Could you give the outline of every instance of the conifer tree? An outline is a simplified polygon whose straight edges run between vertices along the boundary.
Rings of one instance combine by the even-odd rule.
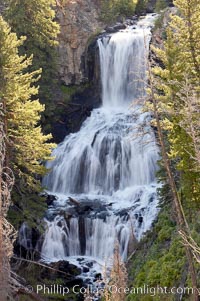
[[[177,221],[178,229],[188,237],[191,235],[189,226],[186,220],[184,210],[186,205],[192,206],[192,201],[198,206],[200,192],[199,175],[199,171],[196,167],[198,160],[198,146],[200,133],[197,124],[199,124],[198,118],[199,98],[199,62],[200,64],[199,48],[200,34],[198,22],[200,14],[200,1],[186,0],[178,0],[174,2],[178,9],[178,15],[171,16],[171,21],[167,30],[167,39],[162,50],[152,47],[163,66],[157,66],[152,69],[153,73],[153,78],[150,70],[150,78],[151,86],[150,93],[152,101],[152,105],[158,130],[158,134],[162,153],[162,157],[168,180],[172,192],[174,208],[177,215]],[[193,287],[197,287],[197,279],[192,256],[192,252],[189,245],[186,245],[186,255],[188,260],[190,273]],[[169,150],[167,151],[163,134],[163,129],[167,135],[167,143]],[[179,172],[178,175],[173,172],[172,165],[174,164]],[[198,295],[196,292],[193,299],[198,301]],[[190,125],[186,125],[186,120],[190,122]]]
[[[42,67],[42,75],[39,82],[40,87],[39,94],[40,102],[46,105],[46,111],[41,115],[48,118],[49,118],[54,107],[53,103],[54,99],[54,91],[56,83],[57,61],[57,54],[56,47],[57,43],[56,39],[59,32],[59,26],[55,19],[55,12],[56,0],[6,0],[8,7],[5,13],[6,20],[18,37],[25,36],[26,39],[19,49],[20,54],[31,56],[33,53],[33,64],[29,68],[30,71],[35,71]]]
[[[102,19],[107,22],[111,22],[115,21],[117,17],[121,16],[125,17],[130,16],[134,14],[135,8],[137,1],[138,0],[102,0],[101,3],[101,5]]]
[[[137,14],[140,14],[145,12],[147,5],[147,0],[138,0],[137,2],[136,9],[135,9]]]
[[[158,0],[156,1],[155,10],[157,12],[159,12],[167,7],[167,3],[166,0]]]
[[[47,45],[51,46],[56,45],[56,39],[58,32],[59,28],[58,24],[54,20],[55,16],[55,12],[52,7],[56,5],[54,0],[7,0],[8,4],[8,7],[6,15],[10,25],[17,34],[21,36],[22,35],[27,37],[27,41],[23,46],[29,51],[30,47],[32,43],[35,45],[45,49]]]
[[[37,98],[38,88],[35,84],[39,78],[41,70],[31,72],[27,72],[27,68],[32,65],[32,57],[20,56],[17,49],[22,45],[25,39],[23,36],[19,40],[14,32],[13,34],[10,28],[6,22],[0,17],[0,99],[4,114],[3,117],[4,129],[7,137],[6,148],[7,150],[5,162],[5,167],[10,166],[15,173],[16,178],[21,178],[30,186],[37,188],[38,181],[35,178],[36,175],[43,175],[46,171],[45,167],[41,164],[42,160],[47,160],[50,156],[52,145],[47,143],[51,136],[44,136],[38,123],[40,119],[40,113],[44,110],[44,106],[40,104]]]
[[[173,2],[177,7],[180,15],[171,16],[171,20],[170,25],[167,31],[167,38],[163,50],[153,48],[159,58],[164,64],[165,68],[155,67],[153,71],[157,79],[157,88],[159,92],[157,96],[159,107],[164,117],[163,126],[167,131],[170,148],[170,158],[176,162],[176,165],[181,174],[179,186],[185,199],[189,201],[191,206],[191,201],[199,201],[200,190],[198,162],[199,132],[199,104],[200,54],[200,32],[198,20],[200,20],[200,0],[194,1],[187,0],[181,1],[178,0]],[[187,120],[191,126],[186,125]]]

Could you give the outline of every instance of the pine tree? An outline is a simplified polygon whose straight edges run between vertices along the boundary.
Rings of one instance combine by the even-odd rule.
[[[102,0],[101,3],[101,5],[102,19],[107,22],[113,22],[117,19],[116,18],[120,16],[125,17],[133,15],[134,13],[137,1],[138,0]]]
[[[200,194],[199,172],[196,167],[198,154],[196,152],[198,140],[200,133],[198,127],[198,115],[199,100],[198,96],[199,90],[199,49],[200,33],[198,23],[200,12],[200,1],[187,0],[177,1],[173,2],[177,6],[179,15],[171,16],[171,21],[167,30],[167,39],[162,50],[153,48],[163,66],[158,66],[153,68],[153,77],[150,71],[150,77],[151,87],[150,92],[153,110],[155,116],[159,139],[161,147],[163,163],[166,170],[167,178],[172,192],[174,208],[177,215],[177,221],[178,229],[189,237],[191,235],[189,226],[192,221],[188,224],[185,217],[185,205],[191,207],[193,201],[197,208]],[[189,269],[193,287],[197,287],[197,279],[190,247],[186,244],[186,254],[189,265]],[[169,147],[169,151],[167,151],[164,138],[163,131],[165,131],[167,138]],[[186,126],[185,121],[186,116],[193,126]],[[172,167],[174,163],[179,173],[174,173]],[[198,300],[198,294],[193,295],[194,300]]]
[[[170,147],[170,158],[176,162],[177,169],[180,171],[180,187],[185,199],[189,201],[191,207],[191,201],[199,201],[200,188],[199,179],[199,170],[197,167],[198,162],[199,128],[198,129],[199,119],[198,109],[199,107],[199,81],[200,59],[200,52],[199,48],[200,32],[198,24],[200,17],[200,1],[192,1],[187,0],[183,1],[177,1],[173,2],[178,6],[180,16],[172,16],[170,25],[167,31],[167,40],[164,45],[164,50],[158,49],[153,49],[166,68],[154,67],[153,71],[157,79],[157,85],[158,93],[157,97],[160,109],[164,116],[163,127],[167,130]],[[186,124],[186,120],[190,123],[189,128]]]
[[[175,33],[176,42],[178,43],[177,47],[181,47],[180,55],[180,59],[184,59],[185,67],[185,71],[190,73],[191,76],[193,72],[193,77],[200,80],[200,32],[199,21],[200,23],[200,0],[175,0],[174,5],[178,8],[180,15],[176,15],[172,16],[172,20],[170,24],[171,28]]]
[[[144,13],[147,7],[147,0],[138,0],[137,2],[136,9],[135,9],[137,14],[139,14]]]
[[[24,46],[26,49],[27,45],[31,46],[31,42],[37,45],[44,49],[45,49],[47,45],[51,46],[56,45],[56,39],[58,32],[59,28],[58,24],[54,20],[55,16],[55,12],[52,7],[56,5],[54,0],[7,0],[8,4],[8,8],[6,16],[9,21],[10,26],[14,29],[17,35],[22,35],[27,37],[27,40]]]
[[[5,17],[14,32],[17,34],[18,38],[22,36],[26,37],[23,44],[18,47],[21,55],[27,54],[29,56],[33,55],[33,64],[29,66],[29,71],[34,71],[42,68],[42,75],[39,81],[40,88],[39,93],[40,102],[46,105],[46,111],[41,115],[45,118],[51,116],[51,112],[54,107],[53,103],[54,99],[54,92],[56,85],[57,59],[57,53],[56,49],[57,43],[57,36],[59,32],[59,26],[55,19],[55,10],[56,0],[6,0],[8,7],[5,13]]]
[[[3,116],[4,129],[7,137],[7,141],[6,146],[7,150],[5,162],[5,167],[9,166],[14,170],[16,178],[24,179],[22,180],[31,187],[38,188],[38,182],[36,179],[36,175],[44,175],[46,168],[41,164],[43,160],[49,159],[51,149],[53,145],[46,142],[52,137],[50,135],[46,136],[42,134],[40,126],[38,124],[40,120],[40,113],[44,110],[44,106],[40,104],[36,96],[38,92],[38,87],[34,85],[38,81],[41,71],[27,72],[27,68],[32,65],[32,57],[20,56],[18,50],[18,49],[23,43],[25,39],[24,37],[18,39],[15,33],[12,33],[10,28],[1,16],[0,19],[0,97],[4,115]]]
[[[167,3],[166,0],[158,0],[156,1],[155,10],[157,12],[159,12],[167,7]]]

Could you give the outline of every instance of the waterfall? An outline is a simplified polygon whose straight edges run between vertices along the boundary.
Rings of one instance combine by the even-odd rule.
[[[54,160],[47,162],[47,166],[50,170],[49,174],[44,178],[43,183],[50,193],[56,195],[57,199],[49,210],[51,217],[47,224],[42,250],[42,255],[45,260],[52,261],[68,258],[72,256],[85,256],[105,260],[112,256],[115,243],[118,241],[122,258],[126,259],[130,241],[134,238],[139,239],[151,226],[158,212],[156,191],[158,186],[155,177],[155,173],[157,168],[158,152],[154,133],[150,126],[151,116],[143,111],[143,101],[147,81],[146,74],[145,58],[147,57],[153,19],[152,15],[148,15],[144,20],[138,22],[137,26],[131,26],[126,29],[111,35],[107,35],[99,38],[98,43],[100,58],[102,89],[102,107],[93,111],[83,124],[79,132],[68,135],[65,139],[52,153]],[[69,197],[77,201],[72,204]]]
[[[142,30],[133,31],[132,27],[116,34],[114,34],[110,37],[105,37],[98,40],[98,44],[100,52],[101,68],[102,90],[102,99],[104,107],[117,107],[127,105],[132,100],[141,98],[145,93],[145,80],[146,76],[145,59],[146,59],[144,34]],[[148,35],[146,39],[150,39]]]

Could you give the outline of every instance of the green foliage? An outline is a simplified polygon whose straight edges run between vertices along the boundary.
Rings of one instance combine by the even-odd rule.
[[[70,276],[67,275],[68,271],[65,271],[66,275],[58,272],[56,268],[55,264],[53,265],[54,271],[50,269],[44,267],[34,262],[30,263],[25,262],[21,261],[19,265],[19,260],[17,261],[13,260],[14,271],[17,267],[17,273],[22,279],[26,279],[27,284],[33,287],[33,291],[37,293],[37,286],[40,285],[45,289],[38,292],[38,300],[42,300],[63,301],[68,300],[73,301],[77,301],[78,298],[76,294],[75,295],[70,285]],[[60,287],[69,287],[70,290],[68,294],[64,295],[61,293],[56,294],[56,288],[54,293],[53,285]],[[33,301],[32,296],[27,295],[19,294],[18,299],[20,301]],[[52,288],[52,294],[48,294],[48,287],[51,293]]]
[[[145,12],[146,8],[147,8],[148,0],[138,0],[137,3],[135,10],[135,12],[139,15]]]
[[[162,28],[163,24],[163,20],[164,14],[163,13],[159,15],[158,18],[156,18],[154,25],[153,31],[155,32],[156,30]]]
[[[155,11],[158,12],[159,12],[167,7],[167,1],[165,0],[157,0],[156,2]]]
[[[152,287],[179,287],[182,282],[182,276],[186,267],[186,262],[185,251],[177,232],[175,224],[171,217],[172,213],[169,205],[163,207],[159,215],[153,231],[148,233],[146,237],[139,243],[138,250],[134,256],[131,263],[131,269],[129,273],[131,279],[132,279],[129,286],[137,288],[147,286]],[[173,295],[166,295],[157,293],[153,298],[150,294],[130,294],[127,299],[129,301],[139,301],[156,300],[154,301],[165,300],[172,301],[174,297]]]
[[[57,45],[56,39],[59,32],[59,25],[54,21],[55,17],[55,12],[53,8],[55,5],[55,0],[19,0],[21,1],[13,0],[7,0],[8,8],[5,13],[6,20],[7,20],[11,27],[16,33],[18,37],[25,36],[26,38],[22,46],[20,45],[19,53],[23,55],[25,54],[29,56],[33,54],[33,64],[28,66],[30,71],[34,71],[40,68],[42,69],[42,75],[39,81],[40,88],[39,91],[39,96],[41,103],[46,104],[47,110],[43,112],[43,119],[50,118],[51,113],[53,110],[52,104],[54,99],[53,93],[56,88],[56,73],[57,55],[55,46]]]
[[[32,57],[20,56],[17,49],[23,44],[24,38],[18,39],[15,33],[12,33],[10,28],[6,22],[0,17],[0,74],[0,97],[3,108],[5,129],[8,139],[6,165],[11,167],[14,170],[16,178],[23,180],[25,186],[27,185],[31,187],[38,188],[38,181],[35,176],[38,175],[44,175],[47,169],[41,164],[41,160],[45,160],[49,159],[53,145],[46,142],[52,137],[50,135],[46,136],[42,134],[40,126],[37,125],[40,120],[40,115],[44,108],[36,98],[38,92],[38,88],[35,85],[42,71],[38,70],[31,72],[27,72],[27,68],[32,65]]]
[[[199,67],[200,63],[199,46],[200,31],[196,21],[200,19],[200,1],[178,0],[173,2],[178,6],[180,15],[171,16],[171,20],[170,25],[167,30],[167,38],[162,49],[151,48],[157,54],[157,58],[162,64],[153,68],[153,73],[154,77],[153,81],[156,97],[157,110],[159,114],[165,140],[166,148],[169,154],[170,164],[187,220],[190,227],[192,236],[198,244],[200,240],[199,235],[199,224],[198,219],[200,187],[199,180],[199,168],[196,147],[199,143],[198,137],[200,136],[197,125],[199,118],[197,115],[199,104]],[[168,184],[165,184],[160,190],[160,195],[164,204],[160,214],[152,232],[147,235],[139,244],[138,249],[132,260],[130,273],[131,281],[130,286],[140,287],[146,284],[152,287],[166,287],[192,286],[188,274],[188,263],[186,258],[185,251],[174,220],[176,220],[174,209],[169,207],[171,203]],[[153,300],[157,301],[160,300],[173,301],[179,297],[172,294],[165,295],[159,294],[153,297],[149,295],[133,295],[129,294],[128,300],[140,301]],[[165,180],[166,176],[162,166],[162,164],[158,176],[161,181]],[[191,296],[185,295],[182,300],[191,300]],[[199,265],[196,264],[197,275],[199,275]],[[193,127],[186,126],[186,119],[188,124],[192,125]]]
[[[30,46],[32,41],[36,45],[40,46],[42,49],[46,49],[46,45],[53,46],[56,44],[55,39],[58,33],[58,24],[54,21],[55,15],[55,11],[51,8],[56,5],[54,0],[19,0],[7,0],[8,4],[8,8],[6,16],[10,24],[15,30],[18,35],[23,35],[27,37],[27,44],[24,45],[25,49],[29,43]]]
[[[110,23],[115,21],[119,16],[125,17],[133,15],[135,10],[135,7],[137,0],[102,0],[102,13],[101,18],[102,16],[103,21]]]
[[[200,188],[199,178],[200,174],[200,169],[198,161],[198,151],[200,143],[199,138],[199,128],[197,125],[199,118],[197,113],[199,104],[198,92],[200,73],[200,64],[199,43],[200,31],[196,21],[200,19],[200,1],[190,1],[186,0],[182,1],[177,0],[173,2],[179,10],[179,15],[175,15],[171,16],[171,21],[167,31],[167,39],[164,45],[164,49],[153,49],[165,67],[154,67],[153,70],[157,92],[157,100],[162,121],[163,128],[167,133],[167,138],[169,145],[169,156],[172,162],[176,162],[176,168],[179,172],[179,187],[183,204],[187,207],[187,201],[190,206],[195,202],[199,202]]]
[[[41,232],[45,231],[44,230],[43,223],[41,223],[42,220],[44,216],[44,213],[47,209],[47,205],[46,205],[44,197],[38,195],[37,193],[28,191],[30,192],[28,194],[26,190],[21,190],[19,194],[15,189],[12,194],[12,198],[14,202],[14,203],[10,208],[8,212],[8,219],[11,224],[17,229],[19,229],[23,222],[26,222],[29,227],[37,229]]]

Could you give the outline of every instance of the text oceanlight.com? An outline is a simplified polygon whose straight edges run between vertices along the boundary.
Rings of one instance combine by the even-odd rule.
[[[46,286],[45,284],[40,284],[36,286],[36,293],[38,294],[42,293],[47,295],[56,294],[64,296],[70,293],[78,294],[82,294],[84,295],[88,293],[88,292],[94,294],[102,294],[106,290],[109,292],[130,294],[137,295],[147,295],[154,296],[162,294],[187,295],[195,294],[197,290],[199,295],[200,293],[200,288],[184,287],[163,287],[159,286],[153,287],[146,285],[139,287],[118,287],[114,285],[101,288],[97,288],[91,285],[84,287],[77,285],[74,286],[69,288],[64,286],[55,284]],[[33,288],[29,286],[29,290],[34,290]]]

